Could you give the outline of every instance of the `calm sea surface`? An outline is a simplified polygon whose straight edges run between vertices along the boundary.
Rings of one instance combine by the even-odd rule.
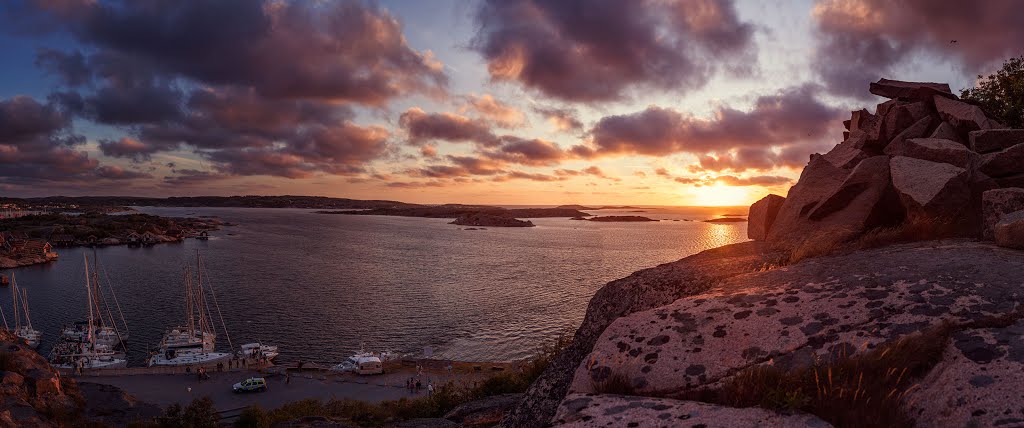
[[[601,223],[554,219],[534,219],[535,228],[490,228],[472,231],[446,223],[451,220],[374,216],[323,215],[296,209],[140,208],[142,212],[167,216],[217,216],[236,225],[215,232],[209,241],[191,240],[145,248],[109,247],[96,250],[101,266],[115,288],[130,330],[128,345],[130,363],[140,366],[160,339],[165,328],[183,322],[183,268],[199,249],[205,262],[205,282],[215,290],[233,345],[257,340],[281,346],[280,360],[335,363],[365,344],[368,350],[388,350],[419,355],[429,346],[435,357],[462,360],[510,360],[529,356],[558,332],[579,326],[592,294],[605,283],[641,269],[676,260],[709,248],[746,240],[746,223],[713,224],[696,221],[664,221],[653,223]],[[59,262],[13,270],[21,287],[28,290],[33,325],[44,332],[42,351],[45,355],[56,340],[62,325],[86,317],[83,253],[92,255],[92,248],[59,249]],[[599,215],[642,215],[658,219],[705,219],[746,210],[691,208],[660,208],[641,213],[602,210]],[[0,289],[0,304],[8,318],[12,317],[10,288]],[[227,337],[221,332],[217,347],[228,349]]]

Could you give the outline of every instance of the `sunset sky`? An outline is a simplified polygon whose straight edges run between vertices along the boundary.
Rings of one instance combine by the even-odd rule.
[[[1020,1],[903,0],[746,1],[738,0],[381,1],[130,0],[12,0],[0,4],[0,196],[97,195],[179,196],[183,195],[300,194],[427,203],[745,205],[768,193],[785,194],[812,152],[825,152],[842,139],[842,123],[852,109],[870,108],[882,100],[867,93],[868,83],[879,78],[948,82],[955,91],[974,84],[976,74],[993,72],[1008,57],[1024,54],[1024,11]]]

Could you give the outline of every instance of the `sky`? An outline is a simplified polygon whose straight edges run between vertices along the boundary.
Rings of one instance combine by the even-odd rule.
[[[1007,57],[1024,55],[1024,7],[1014,0],[804,0],[782,1],[710,0],[433,0],[429,1],[145,0],[9,0],[0,5],[0,195],[22,197],[68,195],[188,196],[193,195],[314,195],[427,203],[527,204],[746,205],[770,193],[785,195],[812,153],[824,153],[840,141],[850,111],[873,107],[883,100],[868,93],[868,83],[881,78],[949,83],[954,91],[975,85],[978,75],[994,72]]]

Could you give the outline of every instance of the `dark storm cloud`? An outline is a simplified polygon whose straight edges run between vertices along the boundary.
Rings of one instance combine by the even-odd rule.
[[[156,152],[159,148],[151,146],[132,138],[126,137],[116,140],[99,140],[99,148],[104,155],[112,157],[128,158],[138,162],[150,160],[151,155]]]
[[[816,98],[817,89],[810,85],[783,90],[777,94],[757,97],[752,110],[742,111],[727,107],[718,108],[711,119],[698,118],[678,111],[654,106],[633,114],[603,117],[590,131],[591,139],[590,144],[573,147],[572,152],[583,157],[594,157],[620,155],[638,155],[663,156],[678,153],[704,154],[710,152],[723,153],[736,149],[758,148],[763,155],[769,153],[766,149],[771,146],[787,146],[824,137],[830,132],[833,121],[839,115],[840,110],[827,105]],[[754,162],[754,158],[745,158],[744,162]]]
[[[70,116],[54,104],[44,104],[24,95],[0,100],[0,183],[21,185],[25,186],[43,182],[66,182],[85,183],[93,179],[143,178],[144,175],[110,166],[101,166],[98,161],[89,157],[88,153],[76,148],[85,142],[85,138],[72,132]]]
[[[38,50],[36,65],[59,78],[63,87],[49,98],[64,111],[95,122],[120,126],[130,137],[99,142],[104,155],[146,161],[159,152],[185,149],[213,162],[214,174],[265,175],[298,178],[321,174],[353,174],[364,170],[366,164],[389,154],[389,134],[384,128],[353,124],[353,105],[379,107],[396,97],[413,93],[442,95],[447,83],[442,64],[408,46],[397,20],[374,3],[355,0],[328,2],[230,0],[211,2],[195,0],[109,1],[23,1],[3,6],[11,21],[32,22],[39,28],[34,32],[65,31],[81,43],[83,47],[65,52],[49,49]]]
[[[97,168],[96,171],[96,175],[100,178],[116,180],[120,180],[144,178],[152,178],[151,174],[136,171],[126,170],[118,166],[112,165],[105,165]]]
[[[1024,8],[1017,0],[996,0],[977,2],[957,0],[908,0],[897,3],[883,0],[823,0],[816,4],[812,13],[820,38],[812,64],[832,91],[845,95],[860,97],[870,96],[866,90],[869,83],[881,77],[900,78],[891,74],[895,66],[909,63],[915,56],[924,55],[951,61],[969,75],[993,71],[1001,60],[1024,53]]]
[[[428,113],[418,108],[411,108],[400,115],[399,124],[406,132],[408,136],[408,142],[412,144],[420,144],[437,140],[453,142],[469,142],[487,146],[493,146],[500,143],[498,138],[486,123],[476,121],[464,116],[452,113]]]
[[[211,2],[197,0],[103,1],[102,2],[72,1],[55,2],[37,1],[35,11],[48,15],[85,44],[143,61],[167,74],[178,75],[210,84],[248,86],[267,96],[326,99],[380,105],[389,99],[408,91],[440,91],[447,83],[440,64],[408,46],[397,20],[381,8],[356,0],[324,3],[299,1],[285,2],[230,0]],[[52,54],[45,54],[43,62],[54,63]],[[59,66],[68,61],[56,61]]]
[[[476,13],[478,30],[471,47],[484,56],[492,79],[515,81],[555,98],[573,101],[606,101],[622,98],[629,87],[640,87],[674,90],[686,90],[701,87],[721,67],[747,62],[751,58],[753,26],[738,20],[732,0],[630,1],[607,0],[585,1],[489,0],[481,3]]]

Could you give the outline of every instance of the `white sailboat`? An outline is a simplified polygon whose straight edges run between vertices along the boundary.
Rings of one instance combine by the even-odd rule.
[[[84,340],[76,341],[64,340],[55,346],[51,354],[51,364],[57,368],[74,369],[91,369],[122,368],[127,367],[127,361],[122,353],[112,350],[109,346],[97,343],[97,327],[94,322],[97,318],[94,309],[99,309],[98,300],[94,295],[94,291],[100,291],[90,279],[95,279],[97,275],[90,276],[88,258],[84,256],[85,264],[88,311],[89,318],[86,324]]]
[[[278,346],[264,344],[260,342],[255,342],[251,343],[247,343],[240,346],[242,356],[247,357],[261,357],[265,358],[269,361],[273,361],[279,354],[278,350]]]
[[[14,273],[11,278],[15,324],[15,328],[12,332],[18,337],[24,339],[30,348],[37,348],[41,342],[42,332],[33,328],[32,326],[27,298],[27,290],[19,289]],[[21,322],[24,317],[24,323]]]
[[[215,352],[216,342],[217,337],[210,314],[202,279],[202,263],[197,251],[197,268],[194,282],[192,272],[189,266],[185,268],[183,279],[185,290],[185,305],[186,323],[168,330],[160,344],[157,352],[152,355],[149,361],[149,366],[207,365],[227,360],[231,357],[231,353]]]
[[[92,276],[86,280],[90,281],[91,299],[90,297],[91,313],[95,315],[89,321],[79,321],[69,326],[65,326],[62,331],[62,339],[67,342],[84,343],[89,341],[90,331],[97,345],[105,346],[111,349],[115,349],[124,344],[128,337],[127,326],[115,292],[108,277],[106,283],[107,289],[105,294],[100,280],[98,258],[94,253]],[[107,299],[108,294],[114,303],[113,307],[119,316],[121,323],[120,329],[111,307]],[[88,261],[86,256],[86,265]]]

